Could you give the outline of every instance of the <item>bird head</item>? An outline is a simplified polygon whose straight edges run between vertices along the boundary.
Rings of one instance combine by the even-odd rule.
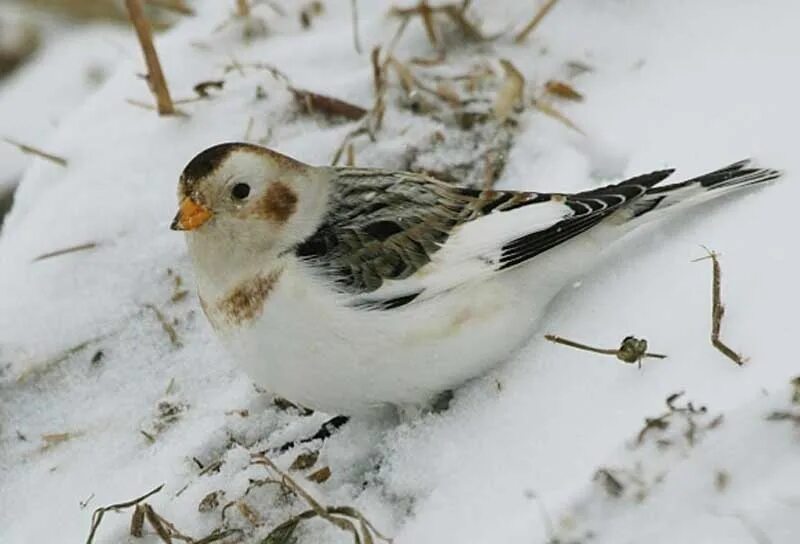
[[[316,229],[324,212],[328,188],[327,169],[314,167],[263,147],[244,143],[223,143],[204,150],[188,163],[181,174],[178,186],[179,209],[171,225],[172,230],[185,231],[190,244],[214,243],[237,247],[251,253],[286,249],[303,240]]]

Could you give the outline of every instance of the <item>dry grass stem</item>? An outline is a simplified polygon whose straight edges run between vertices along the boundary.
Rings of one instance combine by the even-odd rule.
[[[100,335],[77,344],[44,361],[29,365],[27,369],[21,373],[17,379],[18,384],[26,383],[31,379],[40,377],[71,357],[87,348],[90,345],[106,338],[114,333],[107,333],[109,334]]]
[[[63,433],[55,433],[43,434],[41,437],[43,444],[41,448],[42,452],[48,450],[58,445],[66,442],[80,435],[80,433],[61,432]]]
[[[504,122],[511,114],[516,106],[522,102],[524,86],[525,81],[523,76],[515,66],[509,61],[501,58],[500,62],[506,75],[503,83],[497,94],[493,107],[493,115],[498,122]]]
[[[638,363],[641,367],[641,360],[645,358],[652,358],[663,359],[667,357],[666,355],[647,352],[647,341],[630,336],[623,339],[619,348],[599,348],[591,346],[548,333],[545,337],[548,341],[581,350],[606,355],[611,355],[626,363]]]
[[[39,157],[66,168],[68,164],[67,160],[61,157],[41,150],[26,144],[21,143],[6,137],[0,138],[5,142],[18,148],[21,152]]]
[[[183,15],[187,15],[191,16],[195,15],[195,11],[182,0],[146,0],[147,4],[154,6]]]
[[[236,15],[240,17],[248,17],[251,12],[250,5],[248,0],[236,0]]]
[[[544,100],[539,99],[534,101],[533,106],[542,113],[557,120],[573,130],[584,136],[587,134],[567,117]]]
[[[439,38],[437,34],[436,26],[433,19],[433,14],[431,9],[426,0],[421,0],[418,6],[418,13],[423,23],[427,36],[433,47],[438,49],[439,45]]]
[[[172,345],[177,348],[183,347],[179,339],[177,332],[172,323],[170,323],[162,312],[154,305],[149,303],[144,305],[144,307],[151,310],[154,314],[161,325],[163,330],[167,335]]]
[[[434,15],[445,15],[458,29],[465,38],[472,41],[485,41],[491,39],[484,36],[480,29],[466,17],[466,11],[469,7],[470,1],[432,6],[428,4],[427,0],[421,0],[416,6],[408,8],[393,7],[389,13],[402,18],[405,23],[413,16],[419,16],[431,45],[443,55],[444,54],[441,30],[436,23]]]
[[[156,98],[158,115],[174,115],[175,110],[153,41],[152,30],[143,10],[141,0],[124,0],[131,21],[135,29],[144,55],[148,73],[148,83]]]
[[[359,27],[358,11],[357,6],[357,0],[351,0],[352,26],[353,37],[354,47],[357,53],[361,55],[362,51],[360,42]]]
[[[699,259],[695,259],[694,263],[701,260],[710,259],[712,262],[712,319],[711,342],[714,347],[735,363],[741,367],[748,359],[737,353],[720,339],[722,319],[724,315],[725,309],[721,299],[721,268],[717,253],[704,247],[708,255]]]
[[[128,508],[137,506],[143,501],[161,491],[165,484],[163,484],[143,495],[132,500],[107,506],[101,507],[95,510],[92,516],[92,520],[89,534],[86,541],[86,544],[91,544],[93,541],[97,530],[106,512],[123,510]]]
[[[158,107],[150,104],[133,99],[125,99],[125,102],[133,106],[151,111],[158,111]],[[175,108],[172,115],[184,117],[189,117],[189,115],[183,111],[176,109]]]
[[[95,242],[89,242],[87,243],[81,244],[45,253],[37,256],[30,262],[36,262],[59,256],[72,253],[96,248],[99,245]]]
[[[293,533],[300,521],[317,517],[322,518],[338,528],[351,534],[355,543],[373,544],[375,537],[391,544],[391,540],[384,536],[358,511],[351,507],[326,507],[322,505],[285,472],[278,468],[269,458],[262,454],[253,454],[252,463],[266,466],[273,473],[277,475],[279,479],[290,491],[309,505],[311,509],[291,518],[274,529],[262,542],[275,544],[283,542],[290,542]]]
[[[554,7],[558,0],[546,0],[534,16],[520,32],[514,38],[515,43],[522,43],[552,9]]]

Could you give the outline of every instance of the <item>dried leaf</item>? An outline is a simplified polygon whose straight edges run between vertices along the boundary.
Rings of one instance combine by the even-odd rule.
[[[358,120],[366,116],[367,110],[355,105],[339,99],[304,90],[293,88],[289,88],[298,104],[309,114],[320,113],[328,117],[341,117],[350,120]]]
[[[172,542],[171,536],[169,530],[164,525],[160,516],[146,503],[140,505],[144,512],[144,515],[148,522],[165,544],[171,544]]]
[[[210,96],[209,89],[214,89],[221,90],[224,88],[225,80],[211,80],[209,81],[204,81],[197,84],[193,87],[194,92],[201,98],[206,98]]]
[[[545,90],[549,93],[563,99],[571,100],[580,102],[584,100],[583,95],[577,91],[571,86],[563,81],[555,80],[548,80],[545,85]]]
[[[134,511],[131,518],[130,531],[130,535],[141,539],[143,533],[142,532],[145,514],[144,510],[140,504],[136,504]]]
[[[319,451],[308,451],[299,454],[295,459],[291,465],[289,470],[304,470],[310,468],[315,464],[318,459],[319,455]]]
[[[224,495],[224,491],[213,491],[209,493],[202,499],[198,505],[198,511],[204,513],[209,512],[216,509],[219,505],[219,499]]]
[[[325,466],[316,471],[308,476],[307,475],[307,479],[316,483],[321,484],[325,482],[329,479],[331,475],[331,471],[329,467]]]

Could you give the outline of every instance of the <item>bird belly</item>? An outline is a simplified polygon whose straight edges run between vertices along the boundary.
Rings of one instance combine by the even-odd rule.
[[[304,278],[285,273],[258,320],[221,332],[225,343],[244,369],[258,385],[273,393],[310,408],[335,413],[349,414],[367,411],[387,404],[400,405],[426,403],[441,391],[457,387],[470,379],[484,374],[520,347],[529,336],[541,313],[511,274],[450,291],[433,299],[390,310],[366,310],[343,306],[337,297]]]

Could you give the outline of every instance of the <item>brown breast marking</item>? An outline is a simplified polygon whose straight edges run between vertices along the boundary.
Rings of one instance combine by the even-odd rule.
[[[252,320],[261,315],[266,300],[280,278],[282,270],[277,270],[265,275],[260,275],[250,280],[245,281],[232,290],[229,294],[218,303],[218,308],[223,315],[234,324],[239,325],[246,321]]]

